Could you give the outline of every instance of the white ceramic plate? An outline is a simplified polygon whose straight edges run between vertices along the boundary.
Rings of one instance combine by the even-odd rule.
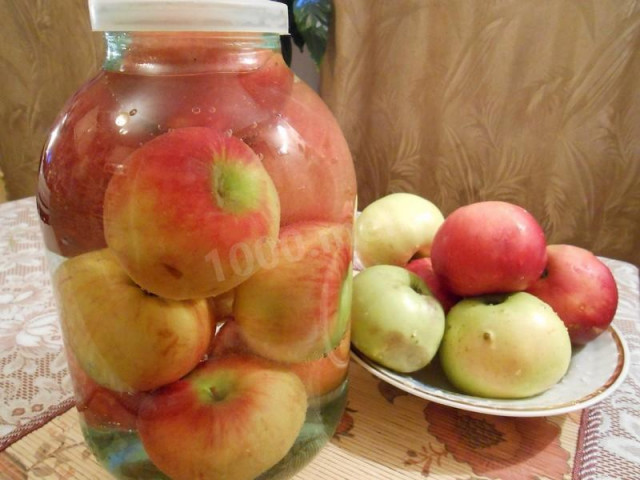
[[[624,381],[630,367],[630,356],[626,342],[617,329],[612,325],[598,337],[583,347],[574,348],[571,362],[568,372],[560,382],[542,394],[525,399],[509,400],[483,398],[461,394],[447,381],[436,358],[428,367],[412,374],[400,374],[387,369],[369,360],[357,351],[352,351],[352,357],[367,370],[377,377],[406,392],[437,403],[469,411],[497,415],[519,417],[532,417],[557,415],[588,407],[606,398]]]

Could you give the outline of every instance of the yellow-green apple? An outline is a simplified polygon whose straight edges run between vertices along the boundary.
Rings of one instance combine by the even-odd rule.
[[[543,271],[546,263],[546,242],[543,230],[534,217],[522,207],[507,202],[495,201],[487,201],[461,206],[449,215],[439,229],[434,238],[431,253],[433,270],[442,280],[445,286],[456,295],[469,296],[496,293],[504,293],[524,290],[539,278]]]
[[[445,314],[438,300],[433,296],[424,282],[416,275],[402,267],[393,265],[375,265],[364,270],[354,278],[353,292],[351,341],[358,350],[370,359],[386,367],[399,372],[406,373],[417,371],[428,365],[436,354],[443,336],[445,321]]]
[[[217,480],[221,479],[252,480],[276,464],[286,455],[300,432],[307,411],[307,397],[303,384],[295,374],[279,368],[266,360],[248,356],[232,356],[207,361],[183,379],[161,388],[145,399],[139,410],[138,429],[144,448],[155,465],[174,480]]]
[[[355,173],[349,148],[331,112],[314,91],[304,83],[298,80],[294,83],[291,95],[278,115],[237,133],[250,147],[262,157],[263,164],[273,180],[279,195],[281,206],[281,226],[301,221],[323,221],[338,222],[351,221],[354,212],[356,191]]]
[[[445,313],[446,314],[455,303],[462,299],[447,289],[440,278],[433,271],[431,258],[427,257],[413,259],[407,264],[406,268],[410,271],[419,276],[425,283],[433,295],[441,304]]]
[[[278,243],[268,263],[251,277],[236,288],[234,307],[234,317],[241,330],[244,339],[252,351],[266,358],[282,362],[295,363],[317,359],[335,348],[343,337],[348,327],[351,295],[351,261],[352,253],[351,230],[348,225],[315,222],[293,224],[282,229]]]
[[[210,314],[206,300],[172,301],[145,292],[130,279],[113,253],[108,248],[79,255],[62,263],[54,273],[54,286],[57,293],[65,344],[73,353],[82,369],[97,383],[111,390],[122,392],[136,392],[150,390],[178,379],[193,369],[204,357],[212,332]]]
[[[104,204],[104,228],[108,246],[113,249],[132,279],[147,291],[163,297],[177,300],[215,296],[231,289],[249,277],[260,267],[256,256],[276,240],[279,229],[279,202],[274,186],[256,154],[240,140],[205,127],[192,127],[170,131],[145,144],[130,155],[121,174],[114,175],[107,188]]]
[[[590,251],[573,245],[548,245],[547,250],[547,264],[543,275],[526,290],[549,304],[563,321],[568,331],[573,344],[586,344],[601,334],[612,322],[618,306],[618,291],[616,282],[609,268]]]
[[[440,359],[444,372],[453,385],[464,393],[483,397],[500,398],[523,398],[541,393],[553,386],[563,377],[569,368],[572,350],[568,332],[562,321],[550,306],[534,296],[524,292],[507,293],[465,299],[456,304],[447,315],[446,327],[440,350]]]
[[[432,242],[435,234],[444,220],[442,213],[433,203],[426,199],[417,195],[409,193],[393,193],[378,199],[367,206],[356,219],[355,228],[355,250],[364,267],[381,264],[404,266],[415,256],[429,256]]]

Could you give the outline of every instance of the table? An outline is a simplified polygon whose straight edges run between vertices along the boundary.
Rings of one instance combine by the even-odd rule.
[[[640,305],[638,267],[624,262],[604,258],[615,275],[620,291],[620,304],[614,323],[624,335],[632,353],[631,372],[619,389],[605,400],[587,409],[553,417],[519,418],[493,416],[462,411],[436,404],[407,394],[378,380],[353,361],[350,370],[350,389],[347,409],[336,434],[326,448],[297,476],[295,480],[389,479],[488,480],[550,479],[595,480],[640,478],[640,360]],[[72,397],[72,392],[33,199],[29,198],[0,205],[0,480],[44,479],[107,479],[112,477],[102,471],[83,442]]]

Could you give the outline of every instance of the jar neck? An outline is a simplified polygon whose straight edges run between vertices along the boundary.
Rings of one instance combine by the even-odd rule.
[[[276,34],[201,32],[105,32],[106,55],[103,70],[149,75],[204,73],[239,73],[253,70],[262,65],[266,54],[280,51],[280,37]]]

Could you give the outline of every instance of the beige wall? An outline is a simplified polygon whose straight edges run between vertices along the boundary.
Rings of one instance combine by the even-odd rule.
[[[34,194],[39,156],[50,127],[64,103],[81,84],[94,72],[102,55],[101,38],[90,32],[86,0],[0,0],[0,61],[2,65],[3,77],[0,87],[0,169],[3,173],[9,199],[17,199]]]
[[[412,191],[433,200],[447,214],[462,204],[489,199],[510,201],[525,206],[542,223],[550,242],[579,244],[602,255],[640,263],[640,0],[513,0],[491,1],[447,0],[335,0],[336,29],[322,71],[322,93],[339,120],[351,148],[357,171],[360,207],[392,191]]]

